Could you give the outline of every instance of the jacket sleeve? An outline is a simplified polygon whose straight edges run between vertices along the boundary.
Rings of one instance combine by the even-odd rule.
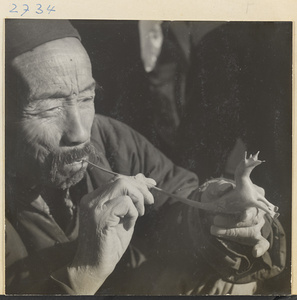
[[[32,255],[28,255],[27,250],[21,238],[10,222],[6,218],[5,225],[5,290],[6,294],[74,294],[74,292],[68,285],[64,283],[69,281],[66,272],[61,272],[63,280],[57,280],[54,275],[52,276],[45,276],[39,268],[35,259]],[[37,272],[39,272],[39,276],[35,276]]]
[[[207,212],[191,208],[189,208],[187,217],[190,233],[194,246],[195,251],[201,255],[205,260],[225,281],[240,284],[261,280],[260,281],[274,277],[284,270],[286,262],[286,240],[285,233],[281,224],[278,220],[274,220],[266,214],[265,217],[265,223],[261,230],[262,236],[269,241],[270,247],[266,253],[261,257],[255,259],[252,255],[252,247],[233,242],[210,235],[211,222],[207,215]],[[195,196],[196,201],[200,201],[202,192],[198,192]]]
[[[128,126],[122,123],[107,117],[97,115],[94,122],[92,134],[93,139],[92,141],[97,149],[103,154],[102,156],[107,158],[108,164],[113,171],[126,175],[135,175],[142,172],[145,176],[155,179],[158,187],[181,196],[186,197],[193,191],[198,188],[198,179],[195,174],[182,168],[177,166],[140,134],[135,131]],[[163,198],[159,194],[156,198],[156,207],[161,206],[168,197]]]

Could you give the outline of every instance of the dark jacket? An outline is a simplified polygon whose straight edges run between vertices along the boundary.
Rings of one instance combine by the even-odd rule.
[[[251,258],[251,248],[223,242],[210,236],[208,220],[199,212],[155,194],[155,205],[147,208],[146,215],[137,221],[134,236],[128,249],[114,271],[99,290],[97,294],[183,294],[198,293],[202,294],[231,293],[235,288],[234,283],[251,283],[246,285],[251,293],[256,286],[253,282],[276,275],[283,269],[285,258],[284,234],[279,223],[272,223],[268,219],[262,234],[270,240],[272,247],[262,258],[256,259]],[[25,191],[12,194],[6,200],[9,207],[15,208],[7,214],[6,229],[6,293],[70,294],[74,292],[66,285],[55,279],[53,272],[71,262],[76,250],[79,222],[79,201],[83,195],[104,184],[111,179],[110,175],[90,167],[82,181],[69,190],[73,203],[77,206],[72,223],[63,230],[54,219],[48,206],[39,194],[29,204]],[[95,116],[92,132],[92,142],[100,153],[100,165],[116,172],[128,175],[134,175],[140,172],[155,179],[159,187],[187,198],[199,187],[196,175],[175,165],[139,134],[120,122],[101,116]]]

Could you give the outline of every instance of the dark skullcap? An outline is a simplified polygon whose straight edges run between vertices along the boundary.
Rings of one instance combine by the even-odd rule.
[[[74,37],[80,39],[80,36],[76,29],[72,26],[70,22],[66,20],[56,20],[34,19],[7,19],[5,24],[6,34],[6,59],[11,60],[15,57],[25,52],[29,51],[38,46],[50,41],[62,38],[69,37]]]

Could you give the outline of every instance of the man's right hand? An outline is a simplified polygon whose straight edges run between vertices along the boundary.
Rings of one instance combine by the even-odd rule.
[[[115,180],[87,195],[82,198],[80,206],[80,223],[79,244],[77,252],[74,260],[68,271],[72,287],[80,294],[94,294],[105,280],[112,272],[126,250],[130,242],[137,217],[143,215],[145,211],[144,204],[153,204],[154,199],[147,187],[156,184],[154,180],[146,177],[141,173],[133,177],[121,176],[116,178]]]

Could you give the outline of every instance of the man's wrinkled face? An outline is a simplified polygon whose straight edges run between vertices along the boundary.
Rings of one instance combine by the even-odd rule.
[[[22,174],[35,177],[35,181],[40,181],[44,184],[61,188],[67,188],[81,180],[88,165],[80,160],[93,154],[93,148],[90,142],[91,127],[94,117],[94,103],[95,83],[92,77],[90,61],[86,52],[78,39],[74,38],[65,38],[46,43],[15,58],[11,65],[17,73],[22,86],[20,98],[21,112],[18,124],[17,143],[17,158],[20,162],[19,166],[22,170]]]

